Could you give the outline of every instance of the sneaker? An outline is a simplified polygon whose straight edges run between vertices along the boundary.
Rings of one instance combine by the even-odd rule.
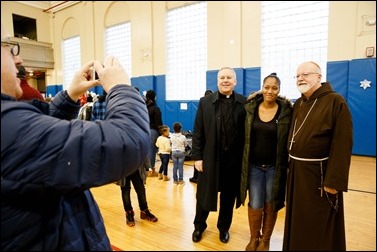
[[[140,217],[141,219],[145,219],[152,222],[157,222],[158,218],[157,220],[157,217],[152,214],[149,210],[149,209],[144,210],[146,211],[141,211],[140,213]]]
[[[178,185],[178,181],[173,181],[173,184]]]
[[[128,211],[126,213],[126,224],[131,227],[134,226],[135,226],[134,213],[134,211],[132,210]]]
[[[181,180],[179,182],[178,180],[178,185],[183,185],[181,186],[185,185],[185,181]]]

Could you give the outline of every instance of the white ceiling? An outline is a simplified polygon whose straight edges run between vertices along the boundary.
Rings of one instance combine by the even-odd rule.
[[[69,6],[77,3],[82,1],[16,1],[16,2],[30,6],[41,9],[46,12],[55,12],[65,8]]]
[[[16,1],[16,2],[27,5],[41,9],[47,9],[51,6],[52,2],[53,1]]]

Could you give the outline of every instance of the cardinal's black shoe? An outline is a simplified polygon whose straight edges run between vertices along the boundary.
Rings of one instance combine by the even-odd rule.
[[[193,177],[188,180],[193,183],[197,183],[197,179]]]

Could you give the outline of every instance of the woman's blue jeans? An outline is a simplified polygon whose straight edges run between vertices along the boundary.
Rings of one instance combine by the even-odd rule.
[[[173,170],[173,180],[176,181],[182,181],[183,179],[183,166],[185,158],[185,152],[180,151],[178,150],[174,150],[176,151],[172,151]],[[178,176],[177,174],[178,171]]]
[[[254,209],[259,209],[264,207],[264,203],[271,203],[272,199],[272,192],[275,170],[275,166],[271,165],[266,167],[258,166],[260,165],[251,164],[249,168],[249,206]]]

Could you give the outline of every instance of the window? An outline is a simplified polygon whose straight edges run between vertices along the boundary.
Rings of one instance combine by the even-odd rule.
[[[321,66],[322,72],[322,80],[325,81],[326,75],[328,32],[328,25],[329,3],[326,1],[294,1],[261,1],[262,11],[262,28],[262,41],[261,56],[262,60],[261,67],[261,80],[272,72],[276,72],[281,81],[281,89],[280,94],[291,99],[296,99],[301,96],[296,87],[294,78],[298,65],[305,61],[315,61]]]
[[[121,64],[127,72],[130,78],[132,77],[132,69],[131,65],[132,61],[131,54],[131,26],[130,22],[126,22],[128,23],[124,23],[109,27],[106,29],[105,46],[105,57],[109,55],[113,55],[113,56],[117,57]]]
[[[37,40],[37,38],[36,19],[26,17],[15,14],[12,14],[13,21],[14,35],[16,37],[33,40]]]
[[[63,89],[66,90],[72,82],[74,74],[82,67],[81,63],[80,36],[76,36],[65,40],[63,40],[63,48],[62,52],[63,66]]]
[[[169,10],[167,17],[167,63],[166,86],[166,100],[198,100],[203,94],[206,89],[207,53],[207,6],[206,2],[199,2],[191,5]]]

